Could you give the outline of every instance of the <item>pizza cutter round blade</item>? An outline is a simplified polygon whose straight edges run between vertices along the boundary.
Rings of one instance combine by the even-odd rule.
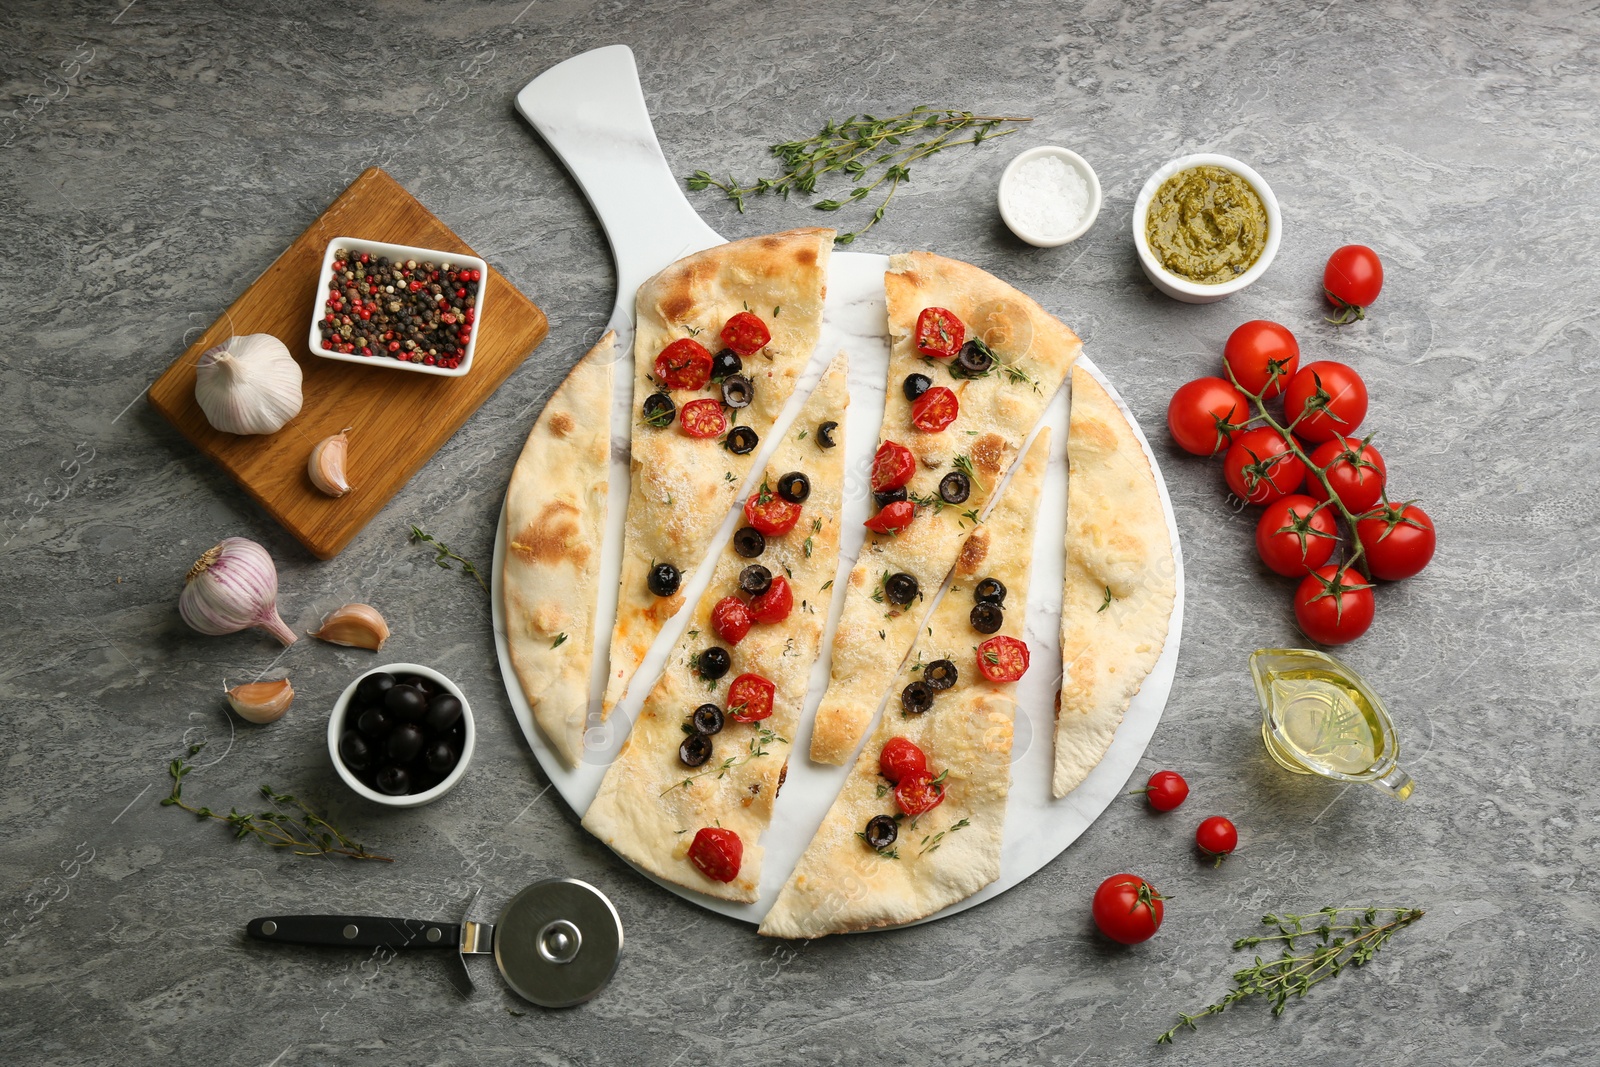
[[[494,925],[464,919],[460,924],[364,916],[302,915],[263,917],[248,922],[246,935],[259,940],[282,943],[365,948],[455,950],[459,969],[451,976],[465,994],[474,988],[464,963],[467,956],[492,954],[504,980],[515,993],[537,1005],[554,1008],[575,1006],[592,998],[610,981],[618,965],[623,939],[622,923],[613,905],[597,888],[576,879],[551,879],[528,886],[508,902]]]

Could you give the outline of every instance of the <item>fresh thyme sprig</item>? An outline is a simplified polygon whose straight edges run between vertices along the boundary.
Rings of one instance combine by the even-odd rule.
[[[869,115],[852,116],[844,121],[828,121],[816,136],[772,145],[769,150],[782,164],[782,173],[746,183],[732,176],[721,182],[704,170],[698,170],[686,179],[689,190],[719,189],[744,213],[747,198],[772,193],[788,198],[793,193],[814,196],[820,178],[835,172],[849,177],[852,187],[843,197],[820,200],[812,206],[821,211],[836,211],[866,198],[887,181],[888,190],[863,227],[835,236],[837,244],[848,245],[883,218],[900,182],[910,182],[910,164],[949,148],[1015,133],[1018,127],[999,129],[1007,123],[1030,122],[1028,117],[978,115],[969,111],[919,105],[908,112],[882,119]],[[964,133],[971,133],[963,139],[953,139]]]
[[[1223,1011],[1233,1004],[1259,994],[1270,1002],[1273,1015],[1282,1015],[1290,996],[1303,997],[1311,987],[1340,973],[1346,965],[1360,966],[1369,961],[1388,942],[1394,933],[1424,916],[1422,909],[1410,908],[1329,906],[1309,915],[1266,915],[1261,922],[1276,929],[1275,933],[1243,938],[1233,943],[1235,951],[1280,941],[1283,956],[1267,963],[1257,955],[1253,965],[1234,973],[1235,988],[1216,1002],[1193,1014],[1179,1013],[1180,1022],[1157,1038],[1157,1043],[1170,1043],[1179,1028],[1197,1029],[1196,1021]],[[1315,943],[1301,951],[1299,940]]]
[[[393,862],[392,858],[369,852],[292,795],[275,791],[268,785],[259,786],[260,794],[274,805],[287,805],[297,809],[297,814],[287,814],[278,810],[255,813],[242,813],[232,808],[225,815],[206,807],[193,807],[182,800],[182,781],[195,767],[188,761],[204,748],[204,742],[188,746],[186,755],[171,761],[168,771],[173,783],[171,793],[161,801],[162,806],[175,806],[200,818],[225,822],[234,829],[234,836],[239,839],[251,836],[272,847],[288,849],[300,856],[342,855],[358,860]]]
[[[476,579],[479,585],[487,592],[488,586],[481,572],[472,562],[457,554],[446,545],[412,524],[410,538],[414,542],[425,543],[436,549],[435,564],[444,569],[453,569],[450,562],[452,560],[459,562],[464,572]]]

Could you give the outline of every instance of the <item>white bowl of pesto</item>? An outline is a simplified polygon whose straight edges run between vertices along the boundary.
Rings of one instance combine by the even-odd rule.
[[[1180,302],[1207,303],[1219,301],[1253,284],[1270,266],[1281,242],[1282,222],[1278,203],[1268,184],[1257,172],[1237,159],[1219,154],[1203,153],[1175,158],[1156,170],[1145,183],[1136,201],[1132,219],[1133,237],[1143,271],[1157,289]],[[1205,224],[1183,225],[1185,220],[1197,224],[1196,212],[1207,214]]]

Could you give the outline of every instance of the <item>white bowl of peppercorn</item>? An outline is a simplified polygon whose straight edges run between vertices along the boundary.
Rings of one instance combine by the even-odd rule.
[[[488,268],[484,260],[472,255],[349,237],[335,237],[325,249],[308,338],[311,354],[325,358],[441,376],[462,376],[469,372],[475,350]]]

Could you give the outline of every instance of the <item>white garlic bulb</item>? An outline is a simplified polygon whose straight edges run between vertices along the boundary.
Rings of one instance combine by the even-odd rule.
[[[281,341],[268,333],[232,337],[202,354],[196,366],[195,398],[212,426],[221,431],[239,434],[268,434],[276,432],[300,411],[302,404],[302,370]]]

